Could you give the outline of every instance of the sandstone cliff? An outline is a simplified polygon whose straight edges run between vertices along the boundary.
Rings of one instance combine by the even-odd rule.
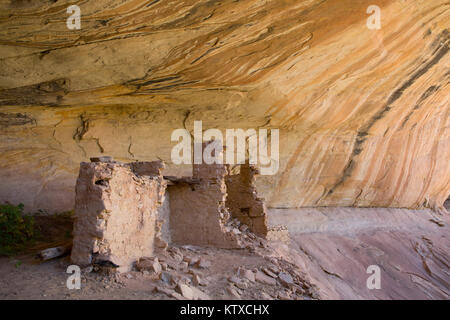
[[[276,175],[258,177],[258,191],[264,195],[268,207],[283,208],[314,206],[372,206],[417,208],[424,207],[441,208],[450,193],[449,66],[449,3],[443,0],[315,0],[173,1],[113,0],[75,1],[81,8],[81,30],[68,30],[66,8],[74,1],[0,1],[0,201],[23,202],[29,211],[44,210],[51,212],[73,209],[74,188],[80,162],[101,154],[110,155],[121,161],[162,159],[168,163],[167,174],[182,175],[191,169],[170,164],[171,132],[179,128],[192,129],[194,120],[202,120],[204,128],[280,128],[280,169]],[[381,7],[381,30],[369,30],[366,25],[368,5]]]

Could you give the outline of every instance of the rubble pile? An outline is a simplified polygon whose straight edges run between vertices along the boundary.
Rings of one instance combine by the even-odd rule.
[[[238,236],[245,238],[247,246],[244,250],[245,256],[230,262],[238,263],[233,267],[222,272],[218,270],[225,261],[216,258],[231,251],[217,248],[185,245],[186,246],[170,246],[165,250],[160,250],[150,257],[143,257],[138,260],[131,271],[126,273],[115,273],[113,266],[97,267],[97,271],[101,271],[103,275],[108,275],[107,280],[102,279],[105,288],[113,288],[119,286],[124,286],[130,281],[144,282],[148,289],[150,299],[200,300],[219,299],[260,299],[264,300],[277,299],[316,299],[320,297],[317,289],[296,266],[279,257],[273,256],[269,242],[249,232],[243,232]],[[253,265],[248,265],[248,260],[257,260]],[[95,277],[91,273],[88,277]]]

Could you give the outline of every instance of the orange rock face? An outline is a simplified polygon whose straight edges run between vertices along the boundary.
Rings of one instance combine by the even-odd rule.
[[[331,206],[430,207],[440,209],[450,193],[449,66],[449,33],[448,4],[443,0],[403,0],[257,1],[186,1],[177,3],[97,0],[81,4],[81,30],[69,30],[66,25],[68,1],[1,2],[0,18],[0,201],[23,202],[28,211],[44,210],[52,212],[73,209],[75,182],[80,162],[103,153],[121,161],[162,159],[168,163],[167,175],[185,175],[191,168],[171,164],[171,133],[178,128],[192,129],[194,120],[203,120],[203,130],[211,128],[280,128],[279,169],[276,175],[257,177],[256,186],[270,208],[290,208],[310,206]],[[369,5],[380,7],[381,29],[371,30],[367,25]]]

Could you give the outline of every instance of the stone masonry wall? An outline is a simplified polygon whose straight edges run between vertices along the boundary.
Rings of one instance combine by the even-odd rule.
[[[267,222],[266,209],[263,200],[257,196],[256,188],[254,184],[254,177],[257,173],[257,169],[247,164],[245,164],[240,166],[240,173],[236,175],[229,175],[225,177],[228,196],[227,195],[226,206],[230,211],[233,218],[237,218],[240,222],[249,226],[250,230],[259,235],[265,237],[267,234]]]
[[[235,234],[226,229],[225,224],[229,220],[230,215],[225,205],[227,194],[227,187],[225,183],[225,177],[228,173],[227,167],[222,164],[202,164],[193,164],[193,175],[192,179],[180,179],[173,185],[168,188],[170,196],[170,220],[171,238],[174,243],[183,244],[203,245],[214,246],[225,248],[236,247],[240,246],[239,241]],[[201,145],[203,149],[211,142],[206,142]]]
[[[123,271],[129,270],[134,262],[142,256],[151,256],[153,251],[157,214],[158,209],[163,201],[166,185],[161,173],[163,162],[156,162],[136,163],[125,164],[113,162],[105,162],[81,163],[79,175],[76,186],[74,237],[71,259],[73,263],[82,266],[94,263],[100,263],[109,262]]]
[[[227,217],[225,205],[226,187],[223,180],[215,181],[203,181],[197,184],[178,183],[168,188],[170,196],[170,210],[171,214],[170,218],[171,238],[174,243],[179,244],[185,244],[214,246],[223,248],[238,247],[238,241],[232,233],[224,231],[224,223]]]

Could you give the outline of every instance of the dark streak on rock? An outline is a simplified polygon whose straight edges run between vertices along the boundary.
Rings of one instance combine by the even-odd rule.
[[[180,89],[184,86],[190,84],[194,84],[200,82],[198,81],[188,81],[184,82],[179,82],[164,86],[152,88],[144,89],[141,90],[130,94],[131,95],[141,94],[145,94],[154,92],[167,90]]]
[[[101,145],[99,139],[100,138],[93,138],[97,145],[100,151],[100,153],[104,154],[102,153],[104,153],[104,149]]]
[[[61,78],[32,85],[2,90],[0,92],[0,105],[38,105],[57,106],[61,104],[64,95],[69,92],[69,80],[67,79]]]
[[[86,134],[89,129],[89,120],[85,118],[84,114],[81,114],[80,117],[81,125],[78,127],[77,128],[73,138],[76,142],[78,142],[82,140],[84,135]]]
[[[51,52],[51,50],[46,50],[39,52],[39,59],[42,60],[44,56],[45,56]]]
[[[220,48],[222,47],[214,47],[216,48],[211,48],[209,49],[204,53],[195,59],[190,63],[191,65],[195,63],[207,55],[211,52]]]
[[[173,80],[180,78],[180,76],[178,75],[173,75],[175,76],[170,76],[158,79],[149,80],[142,83],[139,83],[137,86],[138,89],[142,87],[143,86],[145,86],[153,84],[165,82]],[[129,84],[133,84],[132,82]]]
[[[129,141],[129,145],[127,151],[129,155],[133,158],[135,157],[134,153],[131,152],[132,144],[132,136],[130,136],[129,139],[130,143]]]
[[[20,126],[28,124],[36,124],[36,120],[28,115],[27,114],[19,113],[0,113],[0,127]]]
[[[423,102],[433,93],[434,93],[439,90],[440,86],[436,85],[428,88],[422,95],[415,106],[414,107],[408,114],[404,119],[400,128],[400,129],[404,128],[404,127],[414,112],[414,111],[418,110]]]
[[[343,175],[334,186],[324,193],[325,197],[331,195],[337,187],[338,187],[352,174],[355,164],[355,158],[361,153],[363,144],[370,130],[378,120],[382,119],[385,115],[385,114],[391,110],[392,106],[412,84],[423,75],[431,68],[435,65],[447,54],[449,49],[448,44],[449,33],[448,30],[444,30],[439,36],[436,42],[439,46],[433,58],[427,62],[418,70],[390,96],[385,106],[379,111],[372,116],[372,118],[357,131],[357,135],[349,161],[343,171]],[[429,88],[430,91],[425,92],[419,100],[428,98],[427,97],[436,90]]]
[[[153,5],[154,4],[158,3],[160,0],[155,0],[151,2],[146,5],[146,7],[149,7]]]

